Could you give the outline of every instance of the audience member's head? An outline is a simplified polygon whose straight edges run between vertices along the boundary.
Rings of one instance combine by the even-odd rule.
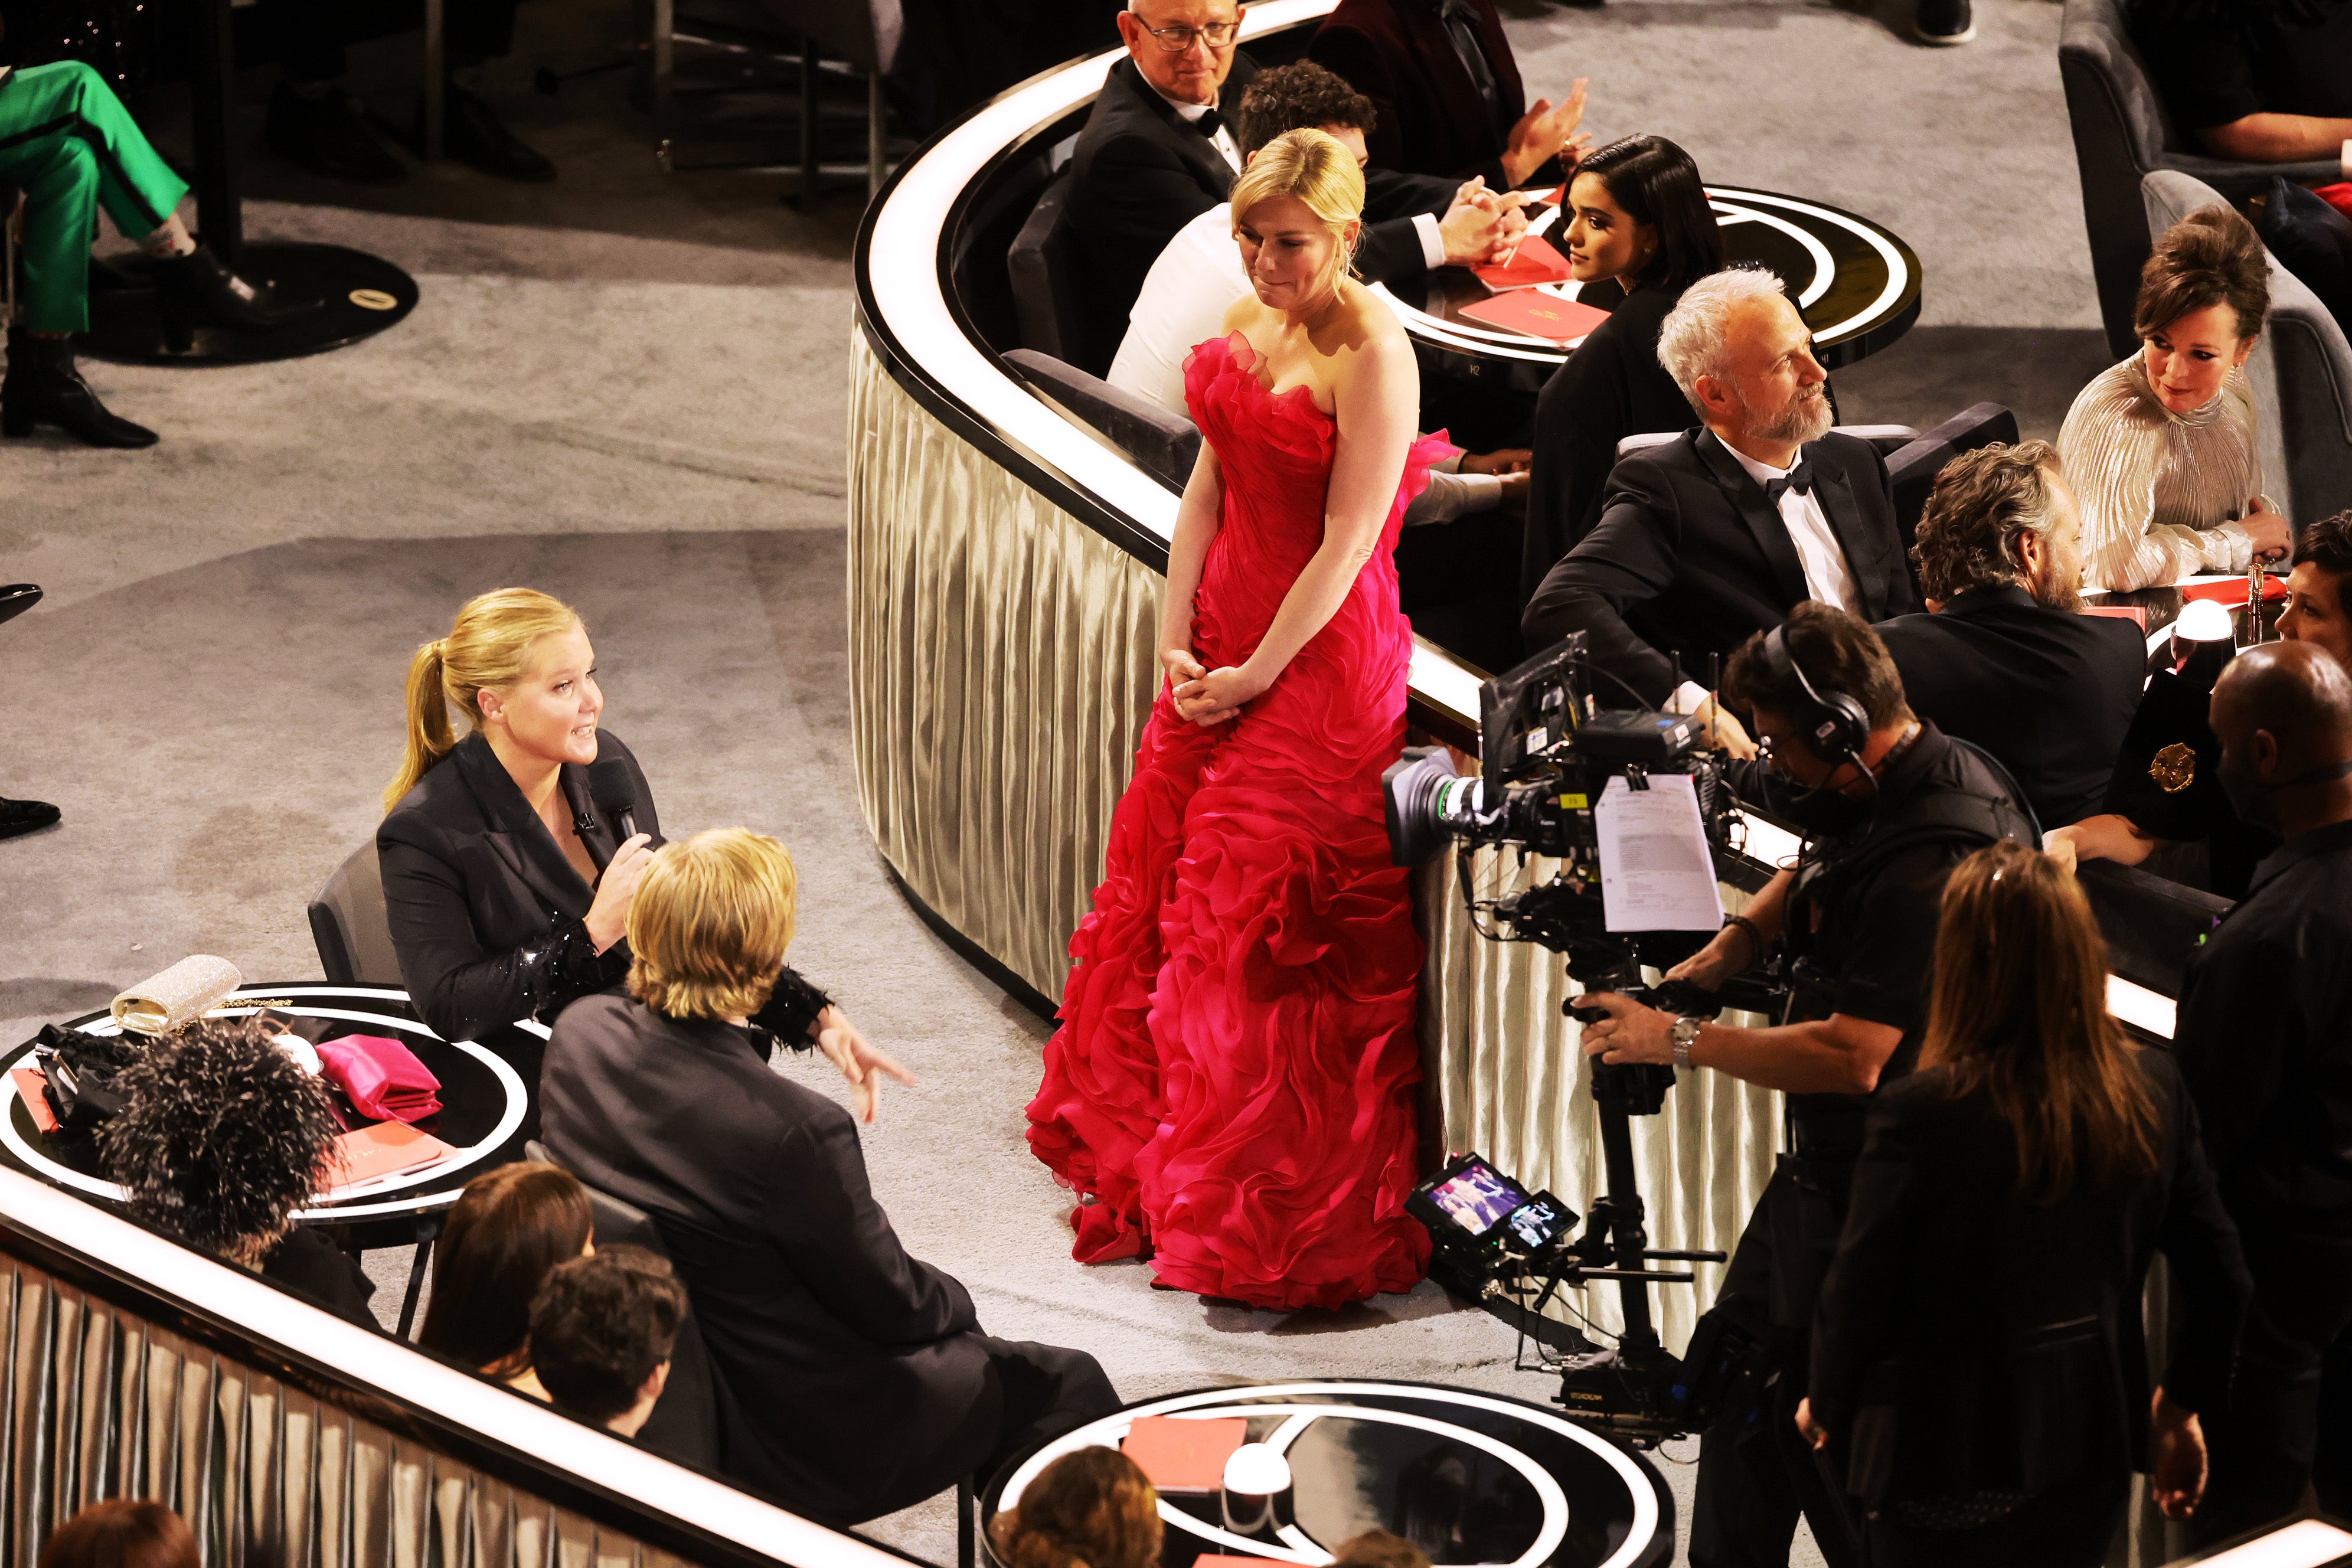
[[[2022,586],[2046,609],[2069,612],[2079,609],[2083,566],[2079,515],[2073,494],[2062,477],[2057,449],[2046,442],[2030,441],[2012,446],[1997,444],[1958,455],[1938,472],[1917,529],[1913,554],[1924,596],[1939,603],[1976,589],[2013,584]]]
[[[126,1106],[98,1132],[100,1152],[110,1177],[124,1187],[131,1213],[187,1243],[248,1267],[257,1267],[289,1229],[291,1215],[334,1176],[322,1168],[340,1129],[325,1086],[272,1041],[265,1027],[250,1021],[205,1019],[159,1041],[117,1079]]]
[[[53,1532],[38,1556],[38,1568],[198,1568],[201,1559],[194,1533],[178,1514],[160,1501],[119,1499],[91,1505],[76,1513]]]
[[[2205,406],[2220,393],[2229,372],[2244,363],[2263,330],[2269,305],[2268,262],[2263,247],[2252,226],[2228,206],[2214,205],[2199,209],[2170,227],[2158,241],[2143,268],[2134,319],[2134,331],[2142,339],[2146,375],[2159,402],[2178,414]]]
[[[641,1247],[616,1246],[557,1266],[541,1287],[530,1310],[529,1351],[532,1366],[557,1409],[628,1437],[636,1436],[661,1394],[687,1306],[687,1295],[667,1259]]]
[[[1811,790],[1836,781],[1841,788],[1866,789],[1866,783],[1845,757],[1821,754],[1811,746],[1805,717],[1815,710],[1814,697],[1843,692],[1861,706],[1873,736],[1890,735],[1913,722],[1896,666],[1871,626],[1843,609],[1809,600],[1793,606],[1780,628],[1788,660],[1778,664],[1767,654],[1767,634],[1756,634],[1734,653],[1725,668],[1720,688],[1726,700],[1752,710],[1759,740],[1769,743],[1774,766]]]
[[[1115,1448],[1087,1446],[1050,1462],[1023,1490],[1016,1507],[1000,1512],[990,1528],[996,1554],[1006,1568],[1150,1568],[1159,1562],[1162,1531],[1156,1492],[1138,1465]]]
[[[469,1181],[450,1214],[435,1254],[431,1296],[418,1342],[422,1347],[498,1377],[515,1377],[527,1366],[530,1305],[545,1279],[561,1264],[581,1257],[591,1247],[593,1218],[586,1190],[572,1174],[549,1163],[523,1162],[499,1166]]]
[[[1566,199],[1570,217],[1565,238],[1573,275],[1580,283],[1616,278],[1628,289],[1651,285],[1676,292],[1724,267],[1721,232],[1693,159],[1675,142],[1656,135],[1638,134],[1618,140],[1586,156],[1578,165]]]
[[[1214,104],[1234,61],[1240,12],[1235,0],[1131,0],[1117,20],[1121,38],[1139,74],[1149,86],[1177,104]]]
[[[2107,945],[2075,879],[2053,858],[2022,844],[2001,840],[1973,854],[1951,873],[1944,894],[1921,1068],[1948,1067],[1955,1095],[1986,1089],[2016,1137],[2019,1196],[2044,1204],[2063,1197],[2082,1176],[2098,1183],[2148,1174],[2157,1163],[2154,1114],[2106,1003]]]
[[[746,1019],[766,1004],[795,932],[797,874],[788,850],[775,838],[738,827],[704,830],[656,852],[640,884],[627,921],[627,934],[633,957],[627,987],[637,999],[671,1018]]]
[[[2352,576],[2352,511],[2343,511],[2305,525],[2294,546],[2294,564],[2285,579],[2290,597],[2277,622],[2282,637],[2318,647],[2352,670],[2352,607],[2343,596],[2347,576]]]
[[[575,611],[542,592],[509,587],[480,595],[465,604],[447,636],[422,645],[412,659],[406,684],[406,739],[403,764],[383,796],[387,812],[457,744],[449,716],[452,709],[464,714],[472,727],[524,753],[558,762],[593,763],[597,749],[594,720],[602,706],[585,626]]]
[[[2221,781],[2241,819],[2293,836],[2315,822],[2332,819],[2331,804],[2352,803],[2352,780],[2346,779],[2344,765],[2352,759],[2352,674],[2315,643],[2281,641],[2246,648],[2229,663],[2213,687],[2210,720],[2221,748]]]
[[[1373,103],[1334,72],[1315,62],[1305,60],[1259,71],[1243,95],[1234,130],[1245,162],[1286,132],[1315,128],[1340,142],[1361,166],[1368,159],[1367,139],[1378,118]]]
[[[1262,148],[1233,184],[1230,204],[1243,259],[1259,300],[1270,309],[1301,312],[1316,308],[1337,286],[1348,268],[1360,229],[1365,179],[1353,155],[1339,142],[1317,128],[1287,131]]]
[[[1811,353],[1811,332],[1773,273],[1743,266],[1714,273],[1691,283],[1662,323],[1657,350],[1660,363],[1675,379],[1703,421],[1727,441],[1804,446],[1830,429],[1832,417],[1823,388],[1827,376]]]
[[[1341,1543],[1335,1553],[1334,1568],[1431,1568],[1431,1559],[1423,1550],[1406,1538],[1385,1530],[1369,1530],[1349,1538]]]

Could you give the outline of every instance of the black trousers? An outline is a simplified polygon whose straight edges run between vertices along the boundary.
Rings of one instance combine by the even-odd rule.
[[[998,1405],[994,1436],[977,1479],[982,1484],[1001,1468],[1042,1443],[1118,1409],[1122,1402],[1093,1355],[1081,1351],[1026,1342],[1009,1342],[989,1338],[989,1384]]]
[[[1829,1568],[1857,1568],[1860,1546],[1849,1534],[1846,1504],[1828,1485],[1813,1452],[1796,1431],[1793,1416],[1808,1385],[1811,1324],[1830,1262],[1834,1256],[1852,1175],[1851,1163],[1825,1165],[1784,1153],[1737,1247],[1717,1300],[1740,1300],[1773,1323],[1780,1366],[1763,1410],[1751,1425],[1721,1422],[1703,1434],[1688,1552],[1693,1568],[1785,1568],[1799,1517],[1807,1519]]]
[[[2131,1479],[2127,1463],[2117,1455],[2110,1463],[2087,1468],[2082,1476],[2039,1494],[2002,1519],[1982,1528],[1949,1531],[1906,1528],[1880,1518],[1868,1523],[1868,1568],[1979,1568],[1994,1563],[2005,1568],[2100,1568],[2125,1515]]]
[[[2211,1543],[2272,1521],[2302,1507],[2305,1489],[2315,1485],[2320,1508],[2339,1517],[2352,1512],[2352,1236],[2263,1225],[2251,1215],[2241,1215],[2242,1239],[2255,1289],[2227,1411],[2202,1417],[2211,1458],[2206,1500],[2189,1523],[2192,1541]]]
[[[278,39],[281,67],[286,79],[296,83],[322,83],[340,79],[347,70],[346,45],[376,34],[356,25],[349,0],[257,0],[268,31]],[[474,66],[509,53],[519,0],[448,0],[445,13],[446,62],[452,68]],[[387,18],[374,16],[373,9],[369,17],[381,26]]]

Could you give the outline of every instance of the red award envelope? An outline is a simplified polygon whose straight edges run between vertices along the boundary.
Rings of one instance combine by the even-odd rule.
[[[341,1134],[332,1143],[322,1175],[331,1196],[335,1190],[439,1163],[455,1152],[446,1143],[402,1122],[387,1121]]]
[[[58,1124],[45,1095],[46,1077],[38,1068],[11,1068],[10,1075],[37,1129],[46,1136],[57,1132]]]
[[[1529,290],[1516,290],[1463,307],[1461,313],[1492,325],[1503,327],[1564,346],[1574,345],[1609,318],[1607,312],[1591,306]]]
[[[1507,263],[1474,268],[1475,274],[1491,289],[1501,290],[1527,288],[1540,283],[1567,281],[1572,274],[1566,258],[1539,235],[1523,238]]]
[[[1121,1447],[1126,1456],[1142,1469],[1156,1489],[1162,1492],[1212,1493],[1221,1489],[1225,1462],[1247,1438],[1247,1420],[1240,1417],[1192,1419],[1165,1416],[1136,1417]]]

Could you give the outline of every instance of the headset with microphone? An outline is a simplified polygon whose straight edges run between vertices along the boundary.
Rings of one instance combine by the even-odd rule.
[[[1784,624],[1773,626],[1766,635],[1762,649],[1776,686],[1784,691],[1792,681],[1803,694],[1805,710],[1786,715],[1798,724],[1800,739],[1812,755],[1825,763],[1852,760],[1867,773],[1862,758],[1872,728],[1866,711],[1855,698],[1832,688],[1825,696],[1816,689],[1785,645]]]

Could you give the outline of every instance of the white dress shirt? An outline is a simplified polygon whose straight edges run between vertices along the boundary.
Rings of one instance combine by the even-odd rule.
[[[1799,555],[1810,598],[1860,615],[1864,612],[1846,556],[1816,496],[1820,476],[1817,468],[1815,487],[1801,494],[1792,489],[1782,491],[1777,509]],[[1784,478],[1792,470],[1773,468],[1747,456],[1726,442],[1724,447],[1761,489],[1769,481]],[[1667,710],[1691,714],[1710,695],[1699,683],[1686,679],[1669,700]]]
[[[1243,169],[1244,162],[1238,145],[1228,126],[1222,121],[1211,139],[1211,143],[1237,174]],[[1214,103],[1206,105],[1180,102],[1161,92],[1162,97],[1187,124],[1192,124],[1219,106]]]

